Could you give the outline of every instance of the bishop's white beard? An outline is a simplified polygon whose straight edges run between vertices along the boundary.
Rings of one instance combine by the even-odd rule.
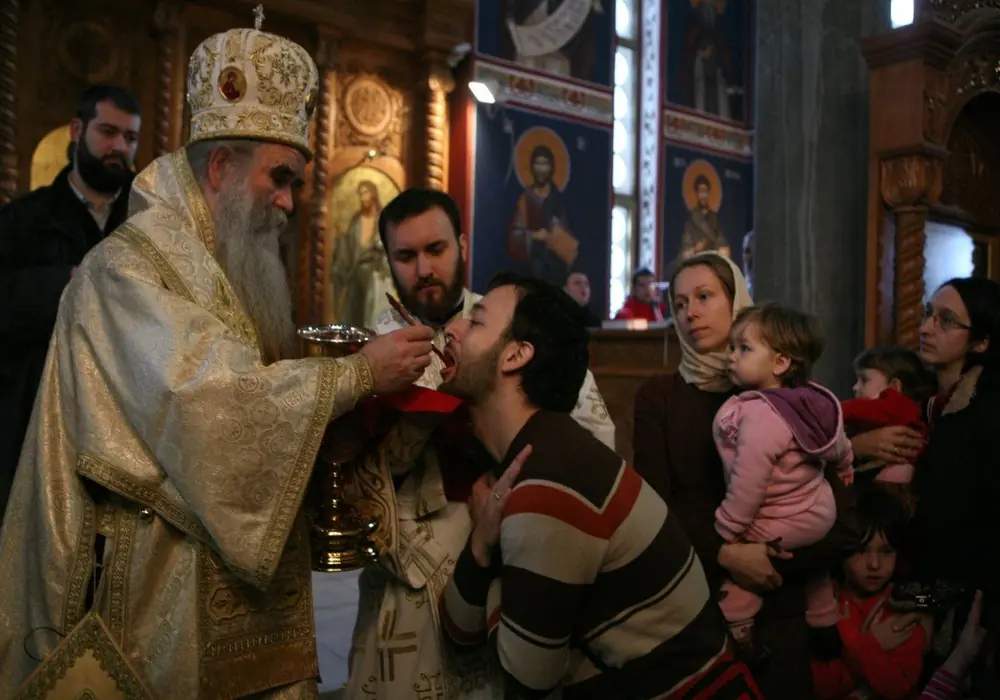
[[[221,194],[213,217],[219,244],[220,262],[248,314],[257,327],[267,361],[293,357],[295,350],[295,328],[292,316],[292,301],[285,269],[280,258],[279,237],[287,225],[287,215],[275,206],[255,200],[249,189],[248,178],[244,177]]]

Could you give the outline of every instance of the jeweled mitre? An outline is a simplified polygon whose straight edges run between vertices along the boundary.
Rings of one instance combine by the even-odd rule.
[[[239,28],[209,37],[197,47],[190,60],[187,82],[187,95],[191,110],[190,142],[229,138],[263,140],[287,144],[300,149],[310,158],[310,122],[318,90],[318,73],[316,65],[306,50],[290,40],[257,29]]]

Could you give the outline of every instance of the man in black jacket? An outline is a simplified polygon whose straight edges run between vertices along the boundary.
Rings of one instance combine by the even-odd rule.
[[[139,104],[121,87],[96,85],[84,91],[71,124],[71,162],[49,186],[32,191],[0,209],[0,519],[4,511],[36,395],[61,294],[85,254],[126,219],[133,164],[140,130]]]

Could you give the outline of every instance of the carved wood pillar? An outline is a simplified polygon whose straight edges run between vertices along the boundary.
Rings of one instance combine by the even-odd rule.
[[[18,187],[16,109],[17,71],[17,55],[19,0],[0,0],[0,205],[7,203],[16,196]]]
[[[307,298],[301,300],[300,323],[318,322],[322,318],[325,292],[327,281],[322,275],[312,273],[317,270],[325,270],[326,242],[326,225],[328,214],[329,165],[332,147],[333,111],[333,100],[336,78],[334,67],[337,59],[338,39],[321,32],[316,56],[319,80],[314,129],[314,147],[313,178],[309,224],[306,233],[307,240],[303,241],[300,272],[303,280],[311,280],[311,284],[299,287],[306,290]]]
[[[925,240],[925,227],[929,206],[937,202],[942,190],[942,164],[947,151],[926,147],[925,152],[886,156],[881,161],[881,192],[895,219],[896,227],[894,247],[894,313],[895,343],[914,348],[919,346],[919,330],[924,302]]]
[[[431,51],[426,55],[427,75],[426,138],[427,142],[425,186],[432,189],[447,190],[447,152],[449,137],[449,126],[447,96],[455,88],[454,79],[441,52]]]
[[[158,38],[157,65],[157,83],[154,128],[154,158],[175,151],[180,145],[180,116],[177,107],[182,92],[184,70],[182,54],[182,8],[179,0],[159,0],[154,13],[154,24]]]
[[[942,166],[947,154],[944,145],[947,141],[946,119],[952,90],[947,73],[949,64],[962,42],[961,34],[937,21],[921,21],[862,41],[862,50],[870,69],[871,120],[866,313],[866,342],[871,345],[897,342],[916,347],[924,295],[924,266],[925,226],[929,209],[938,203],[942,188]],[[895,220],[894,236],[885,226],[886,204]],[[885,255],[891,247],[895,257]]]

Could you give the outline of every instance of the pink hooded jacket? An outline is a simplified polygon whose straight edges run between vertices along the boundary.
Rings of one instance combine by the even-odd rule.
[[[801,516],[810,523],[829,520],[828,531],[837,516],[832,492],[824,476],[825,466],[836,463],[838,475],[847,483],[853,481],[853,451],[844,431],[841,404],[829,390],[815,383],[803,387],[748,391],[729,399],[716,414],[713,433],[723,464],[727,488],[726,498],[716,512],[716,526],[721,536],[730,541],[740,538],[756,523],[756,530],[772,531],[763,521],[781,521]]]

